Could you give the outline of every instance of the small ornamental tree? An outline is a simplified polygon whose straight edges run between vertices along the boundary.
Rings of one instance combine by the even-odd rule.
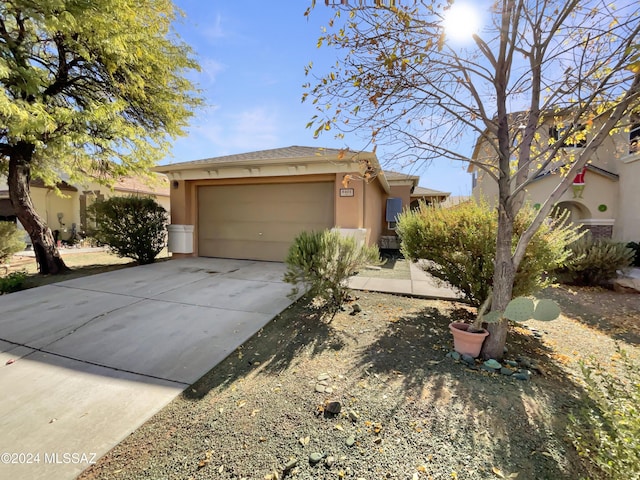
[[[447,29],[454,1],[428,2],[416,0],[380,2],[334,2],[335,12],[318,40],[318,47],[335,49],[340,58],[321,71],[311,63],[305,68],[309,79],[302,97],[313,102],[317,110],[308,125],[316,136],[337,131],[338,138],[350,132],[365,134],[371,143],[385,147],[386,158],[412,162],[461,160],[480,170],[498,186],[492,310],[503,311],[512,299],[516,276],[531,241],[575,177],[616,129],[629,127],[628,117],[640,100],[640,23],[635,2],[611,2],[607,0],[553,2],[546,0],[496,0],[481,12],[484,24],[476,33],[470,27],[468,43],[461,45],[452,40]],[[585,145],[569,155],[554,190],[550,192],[526,230],[515,238],[515,224],[529,185],[559,161],[571,141]],[[484,358],[502,358],[509,324],[504,319],[488,327],[490,334],[481,351]],[[561,123],[561,133],[553,143],[543,141],[550,121]],[[479,154],[468,147],[471,138],[484,147]],[[320,8],[311,0],[307,15]]]
[[[156,257],[166,245],[166,229],[168,221],[168,212],[154,200],[150,198],[130,196],[132,197],[113,197],[107,200],[94,203],[87,209],[88,213],[97,224],[96,231],[91,233],[99,242],[108,246],[110,250],[119,256],[134,259],[140,264],[146,264],[153,263]]]

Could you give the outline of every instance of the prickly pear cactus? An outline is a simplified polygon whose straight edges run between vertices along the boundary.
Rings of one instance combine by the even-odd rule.
[[[517,322],[522,322],[533,318],[535,309],[535,305],[532,299],[524,297],[518,297],[511,300],[504,311],[504,317]]]
[[[503,316],[503,312],[499,311],[495,311],[488,313],[483,316],[482,321],[488,323],[498,323],[501,319]]]
[[[533,316],[534,320],[546,321],[550,321],[554,320],[558,318],[561,312],[560,308],[554,301],[547,299],[540,299],[537,304]]]

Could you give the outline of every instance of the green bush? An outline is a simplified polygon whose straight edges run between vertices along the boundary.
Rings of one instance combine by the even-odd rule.
[[[10,222],[0,221],[0,264],[6,263],[7,259],[9,259],[16,253],[24,249],[26,245],[23,240],[24,236],[24,232],[20,231],[14,223]]]
[[[586,387],[587,397],[583,402],[581,408],[570,415],[570,436],[578,452],[599,469],[597,478],[607,478],[617,480],[640,479],[640,365],[631,361],[624,352],[619,351],[622,360],[620,366],[625,378],[621,378],[599,365],[591,366],[581,365]]]
[[[626,247],[634,251],[634,257],[632,262],[632,266],[636,267],[640,267],[640,243],[636,242],[631,242],[627,243]]]
[[[4,277],[0,277],[0,294],[12,293],[23,289],[24,283],[27,277],[27,273],[22,271],[18,272],[13,272],[9,274]]]
[[[471,304],[478,306],[486,299],[492,287],[497,234],[497,213],[484,202],[467,202],[448,209],[422,204],[418,210],[404,212],[399,216],[397,230],[401,238],[403,255],[413,261],[424,260],[421,265],[424,270],[436,278],[457,288]],[[531,240],[516,275],[513,292],[514,297],[528,295],[552,282],[552,272],[565,264],[570,254],[566,246],[581,236],[577,227],[567,223],[565,215],[544,223]],[[531,223],[536,213],[533,209],[524,206],[514,223],[513,248],[522,233]]]
[[[347,280],[364,266],[381,263],[378,247],[360,246],[352,237],[343,237],[339,232],[326,230],[319,232],[303,232],[296,237],[288,252],[285,262],[288,269],[284,277],[285,281],[294,285],[292,296],[298,295],[299,290],[297,285],[302,284],[314,298],[318,299],[330,310],[336,311],[345,301],[348,295]]]
[[[166,245],[166,229],[168,218],[166,210],[151,198],[129,196],[131,197],[112,197],[107,200],[94,203],[88,209],[88,213],[97,225],[96,230],[91,234],[98,242],[108,246],[110,250],[119,256],[134,259],[140,264],[151,264]]]
[[[600,285],[616,277],[616,271],[630,266],[635,252],[623,244],[606,239],[593,240],[590,235],[585,237],[571,244],[570,248],[573,253],[572,260],[567,263],[564,274],[567,282],[583,285]]]

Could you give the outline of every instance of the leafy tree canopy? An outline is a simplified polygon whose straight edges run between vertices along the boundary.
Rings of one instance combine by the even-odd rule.
[[[198,93],[186,76],[190,70],[199,68],[189,47],[180,40],[170,26],[178,13],[171,0],[13,0],[0,3],[0,171],[7,175],[11,202],[18,218],[30,236],[41,273],[58,273],[66,268],[56,248],[50,230],[33,206],[29,190],[30,179],[39,178],[52,187],[62,178],[80,183],[88,177],[107,184],[124,175],[146,173],[166,152],[172,138],[183,133],[193,109],[201,103]]]
[[[144,172],[165,154],[171,137],[182,134],[194,107],[200,102],[193,85],[185,76],[186,71],[199,68],[189,47],[180,41],[170,27],[178,13],[170,0],[14,0],[0,3],[0,167],[7,172],[12,151],[20,142],[32,146],[31,175],[53,186],[62,174],[76,182],[90,176],[104,181],[132,172]]]

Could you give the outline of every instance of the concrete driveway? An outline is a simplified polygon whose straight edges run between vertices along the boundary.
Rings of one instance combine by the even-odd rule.
[[[292,287],[283,282],[284,265],[277,263],[199,258],[188,258],[120,270],[45,286],[0,297],[0,478],[31,479],[72,479],[232,352],[291,303],[287,296]]]

